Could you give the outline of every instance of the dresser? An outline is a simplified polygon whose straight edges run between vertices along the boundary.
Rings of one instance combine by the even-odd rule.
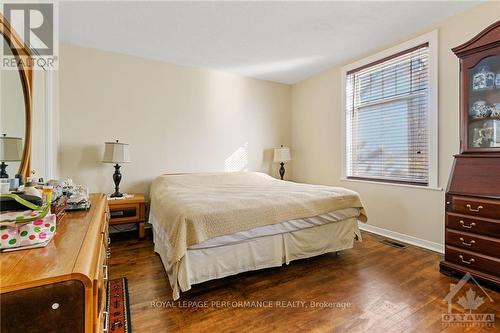
[[[91,194],[91,207],[88,211],[69,212],[57,225],[57,230],[53,240],[44,248],[18,251],[0,254],[1,277],[0,282],[0,308],[1,316],[0,329],[1,333],[14,332],[102,332],[105,325],[107,325],[105,308],[108,273],[107,259],[110,255],[108,229],[109,212],[105,194]]]
[[[481,32],[469,41],[453,49],[460,62],[460,154],[455,155],[446,195],[445,248],[444,260],[440,264],[441,272],[461,277],[468,272],[477,279],[495,287],[500,287],[500,20]]]

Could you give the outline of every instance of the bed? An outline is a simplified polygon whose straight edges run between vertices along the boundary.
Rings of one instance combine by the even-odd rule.
[[[231,173],[211,173],[164,175],[157,178],[152,184],[150,222],[153,228],[154,248],[161,258],[172,288],[174,301],[180,298],[180,292],[190,290],[192,285],[244,272],[283,265],[295,260],[352,248],[355,239],[361,240],[357,221],[366,222],[366,216],[358,194],[345,188],[305,184],[278,180],[265,174],[256,172],[235,172]]]

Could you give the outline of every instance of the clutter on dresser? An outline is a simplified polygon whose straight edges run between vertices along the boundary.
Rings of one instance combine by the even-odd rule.
[[[39,189],[35,187],[35,182],[30,178],[28,178],[26,183],[22,189],[22,192],[26,195],[38,197],[41,199],[43,198],[42,193]]]
[[[3,194],[0,198],[0,211],[13,211],[26,209],[24,205],[15,200],[11,197],[7,195],[8,194]],[[12,192],[26,201],[38,206],[41,206],[43,202],[41,197],[24,194],[23,192]]]
[[[51,213],[55,215],[56,217],[56,222],[58,223],[64,219],[65,213],[67,205],[67,198],[65,195],[61,195],[58,199],[52,202],[51,207]]]
[[[32,178],[28,178],[26,184],[20,186],[14,191],[7,190],[7,180],[10,185],[10,181],[7,179],[3,180],[2,190],[2,195],[0,198],[0,211],[21,210],[26,209],[25,205],[21,202],[19,200],[15,200],[15,196],[10,196],[12,193],[23,200],[37,206],[41,206],[44,204],[43,199],[43,188],[39,185],[37,189],[31,179]]]
[[[72,179],[68,178],[62,184],[63,193],[65,193],[67,197],[66,211],[85,210],[89,209],[91,203],[89,197],[89,191],[87,187],[83,185],[79,185],[74,183]]]
[[[64,217],[67,204],[67,197],[65,193],[63,193],[63,186],[61,181],[57,180],[49,180],[46,185],[52,187],[53,198],[51,206],[51,213],[57,216],[56,218],[58,224]]]
[[[14,193],[4,194],[0,195],[2,202],[2,210],[0,213],[0,251],[2,252],[27,249],[31,248],[44,247],[50,242],[54,235],[56,230],[56,216],[50,212],[52,200],[52,192],[50,188],[40,191],[41,206],[25,199],[31,197],[39,198],[38,193],[34,193],[39,189],[34,188],[30,195],[19,195]],[[17,209],[8,210],[4,210],[4,202],[9,203],[9,207],[16,207],[12,202],[17,202]]]
[[[22,184],[23,186],[23,180],[21,175],[17,174],[14,178],[5,178],[1,179],[2,184],[2,189],[0,193],[3,194],[13,191],[16,191]],[[9,187],[7,190],[7,185],[3,185],[9,183]]]

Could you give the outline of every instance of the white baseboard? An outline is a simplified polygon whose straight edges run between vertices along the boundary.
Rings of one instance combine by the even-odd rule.
[[[404,234],[381,228],[371,225],[365,223],[359,222],[358,224],[360,229],[369,232],[409,244],[420,247],[440,253],[444,253],[444,248],[443,244],[441,244],[418,238]]]

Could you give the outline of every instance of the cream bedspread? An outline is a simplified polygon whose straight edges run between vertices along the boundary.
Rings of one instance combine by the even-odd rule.
[[[165,175],[159,177],[153,182],[151,190],[151,213],[154,219],[168,233],[171,249],[169,255],[171,262],[178,262],[185,254],[188,247],[212,238],[252,229],[260,226],[279,223],[290,220],[314,216],[346,208],[361,208],[360,220],[365,222],[366,218],[360,198],[356,192],[338,187],[304,184],[278,180],[265,174],[253,172],[236,172],[234,173],[216,173]]]

